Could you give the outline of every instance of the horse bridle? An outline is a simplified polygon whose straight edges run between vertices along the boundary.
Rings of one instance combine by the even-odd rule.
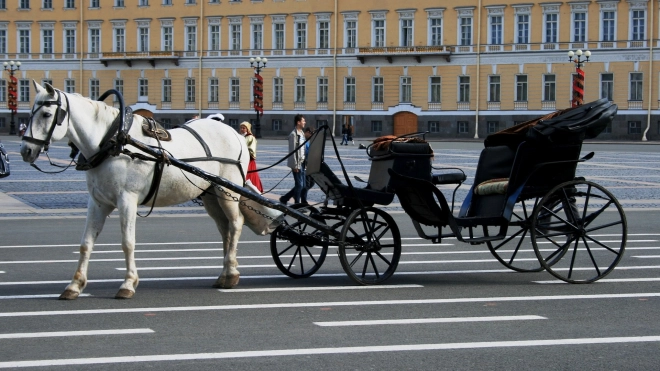
[[[33,134],[32,122],[36,113],[43,107],[49,107],[53,104],[57,106],[57,109],[54,116],[46,137],[45,139],[38,139],[28,134],[23,136],[22,140],[44,146],[44,151],[48,151],[52,136],[56,126],[61,126],[64,119],[67,115],[68,111],[62,108],[61,94],[60,90],[56,90],[57,94],[57,100],[51,100],[35,101],[35,108],[31,111],[30,122],[29,121],[30,134]],[[68,97],[64,94],[67,104],[67,109],[69,106]]]

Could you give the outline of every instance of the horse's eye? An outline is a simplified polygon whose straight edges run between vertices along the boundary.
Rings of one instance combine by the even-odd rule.
[[[48,118],[52,116],[53,115],[49,112],[45,112],[43,115],[43,117]]]

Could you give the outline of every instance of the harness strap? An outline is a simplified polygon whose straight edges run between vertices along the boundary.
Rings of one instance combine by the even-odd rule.
[[[207,157],[212,157],[212,155],[208,146],[199,134],[193,129],[187,125],[183,125],[179,127],[182,128],[188,131],[189,132],[199,141],[203,148],[205,152]]]
[[[202,146],[206,154],[206,157],[198,157],[194,158],[180,159],[180,161],[188,162],[211,161],[216,161],[222,163],[233,164],[238,166],[239,170],[244,181],[245,181],[246,177],[242,167],[239,165],[241,164],[240,160],[242,156],[242,147],[237,160],[226,158],[217,157],[213,157],[210,150],[208,146],[201,136],[192,128],[187,125],[183,125],[179,127],[186,130],[194,136]]]
[[[163,172],[165,163],[164,161],[156,161],[153,179],[149,190],[147,195],[141,204],[142,205],[146,205],[151,199],[157,191],[159,187]],[[153,209],[153,204],[152,207]]]

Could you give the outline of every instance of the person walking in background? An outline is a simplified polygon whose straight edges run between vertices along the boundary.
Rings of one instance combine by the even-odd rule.
[[[289,199],[293,198],[295,203],[300,203],[301,199],[306,202],[305,175],[304,161],[305,159],[305,146],[302,146],[304,139],[303,131],[306,122],[304,116],[298,113],[294,119],[296,125],[288,137],[289,147],[289,153],[294,152],[288,159],[287,165],[291,169],[294,180],[294,187],[278,200],[285,205]]]
[[[349,140],[354,146],[353,133],[353,129],[354,129],[352,124],[348,124],[347,129],[347,138],[346,145],[348,145]]]
[[[248,168],[248,172],[246,175],[246,179],[250,181],[259,191],[259,192],[263,193],[263,188],[258,172],[254,171],[257,169],[256,163],[256,159],[257,141],[255,137],[251,132],[251,124],[248,122],[241,122],[239,129],[240,134],[244,136],[246,140],[247,145],[250,158]]]
[[[341,145],[347,145],[348,143],[348,124],[344,124],[342,128],[342,133],[341,131],[342,136],[342,140],[340,144]]]

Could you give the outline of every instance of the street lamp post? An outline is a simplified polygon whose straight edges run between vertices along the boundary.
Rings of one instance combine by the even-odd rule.
[[[256,57],[256,58],[249,58],[250,66],[255,70],[253,91],[254,105],[254,109],[256,113],[255,131],[254,134],[256,138],[261,138],[261,130],[260,117],[263,116],[263,77],[260,75],[261,69],[266,67],[267,58]]]
[[[18,100],[17,89],[17,79],[14,75],[16,71],[20,69],[21,63],[20,61],[16,61],[11,61],[3,63],[4,70],[9,72],[10,76],[10,81],[8,87],[8,101],[7,105],[11,113],[10,126],[10,135],[16,135],[16,128],[14,119],[17,112],[17,104]]]
[[[568,52],[569,62],[574,62],[576,67],[576,73],[573,78],[573,84],[571,106],[575,107],[583,104],[584,96],[584,83],[585,73],[581,68],[584,64],[589,61],[591,54],[589,50],[583,52],[583,51],[579,49],[575,52],[571,51]],[[581,58],[584,56],[584,59]]]

